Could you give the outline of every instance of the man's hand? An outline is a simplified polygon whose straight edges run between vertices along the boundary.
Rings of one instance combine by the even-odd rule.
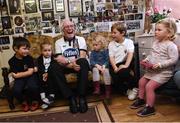
[[[75,71],[79,71],[80,69],[80,65],[76,64],[76,62],[73,62],[73,68]]]
[[[63,64],[63,65],[67,64],[67,60],[64,56],[60,55],[58,56],[55,58],[54,58],[59,64]]]
[[[123,69],[129,67],[125,65],[121,65],[118,67],[118,71],[121,71]]]

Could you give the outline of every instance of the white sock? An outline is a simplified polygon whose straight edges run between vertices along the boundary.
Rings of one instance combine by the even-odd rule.
[[[56,94],[50,94],[49,96],[53,97],[54,99],[55,95]]]
[[[44,93],[40,93],[40,94],[42,101],[45,97],[45,93],[43,92]]]

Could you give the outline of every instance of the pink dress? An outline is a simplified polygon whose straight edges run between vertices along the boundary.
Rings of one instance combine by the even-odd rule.
[[[175,65],[177,61],[179,56],[178,54],[178,50],[176,45],[171,41],[166,41],[158,42],[160,41],[155,41],[153,44],[151,53],[147,57],[147,59],[150,63],[155,64],[160,63],[162,67],[155,70],[146,70],[146,73],[144,75],[145,78],[153,80],[161,84],[165,83],[171,78],[173,74],[174,66]]]

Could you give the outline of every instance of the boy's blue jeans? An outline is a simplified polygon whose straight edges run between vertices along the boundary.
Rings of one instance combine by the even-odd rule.
[[[37,75],[35,74],[34,74],[28,77],[15,79],[14,85],[13,88],[13,94],[16,99],[21,103],[26,100],[25,99],[25,97],[24,99],[25,95],[28,100],[25,101],[32,101],[36,100],[37,102],[38,98],[39,92]],[[28,93],[23,93],[26,92]]]

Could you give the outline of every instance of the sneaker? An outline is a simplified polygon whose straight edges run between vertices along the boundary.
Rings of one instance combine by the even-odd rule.
[[[30,110],[33,111],[37,110],[39,107],[39,103],[37,101],[33,101],[31,105]]]
[[[132,90],[128,89],[126,93],[126,95],[129,95]]]
[[[137,114],[138,116],[143,117],[153,115],[155,114],[155,110],[154,107],[146,106],[141,110],[137,112]]]
[[[50,106],[47,104],[43,104],[42,103],[41,108],[45,110],[46,109]]]
[[[138,93],[138,89],[137,88],[133,88],[128,94],[128,99],[131,100],[135,100],[137,97]]]
[[[131,105],[130,106],[131,109],[136,109],[144,106],[145,104],[145,103],[144,99],[137,98],[135,102]]]
[[[52,104],[54,101],[54,97],[50,95],[47,97],[47,98],[49,102],[49,104]]]
[[[29,110],[29,106],[27,102],[23,102],[22,104],[22,108],[24,112],[30,111]]]

